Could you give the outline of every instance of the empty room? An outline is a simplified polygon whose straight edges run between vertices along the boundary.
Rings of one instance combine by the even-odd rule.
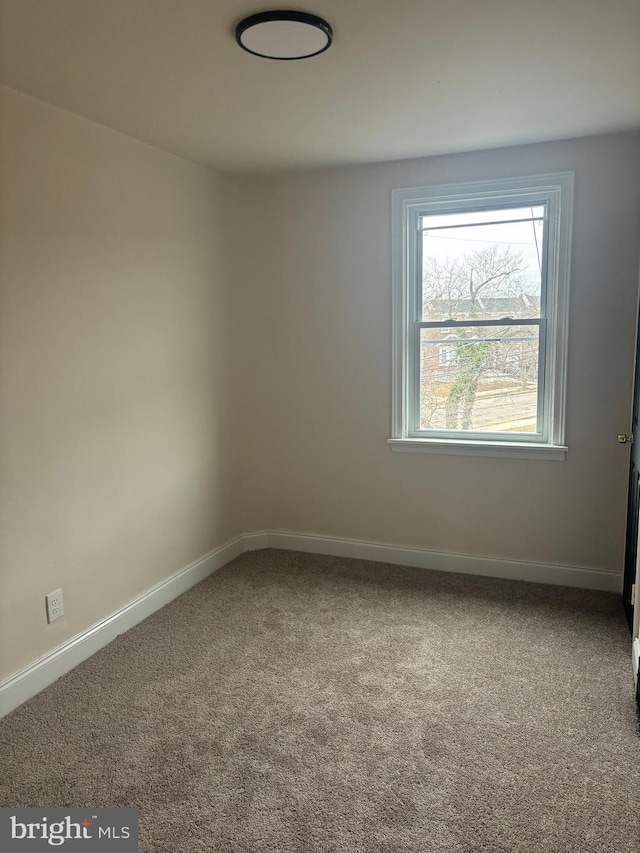
[[[0,851],[53,849],[169,853],[640,853],[640,791],[638,541],[640,506],[640,373],[637,343],[640,254],[640,5],[637,0],[396,0],[311,0],[283,8],[225,0],[0,0]]]

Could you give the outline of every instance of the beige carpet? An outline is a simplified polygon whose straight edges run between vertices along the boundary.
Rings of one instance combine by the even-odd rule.
[[[618,596],[492,579],[447,575],[366,562],[265,550],[242,557],[110,645],[0,723],[2,750],[2,805],[97,806],[129,805],[141,807],[141,851],[175,853],[312,853],[318,851],[409,853],[604,853],[637,853],[640,849],[640,740],[637,733],[628,634]]]

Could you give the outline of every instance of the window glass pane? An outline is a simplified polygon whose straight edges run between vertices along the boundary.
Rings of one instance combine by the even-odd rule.
[[[420,342],[420,429],[516,433],[536,433],[537,426],[539,327],[527,326],[444,328],[421,329]]]
[[[422,320],[528,318],[540,316],[542,283],[541,279],[544,224],[544,206],[421,216],[422,232]]]

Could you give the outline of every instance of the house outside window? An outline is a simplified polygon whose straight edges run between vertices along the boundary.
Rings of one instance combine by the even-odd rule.
[[[438,345],[439,355],[439,363],[440,367],[449,368],[455,367],[457,360],[456,348],[454,346],[445,344]],[[423,360],[424,369],[429,370],[428,356]]]
[[[573,172],[499,181],[393,190],[394,308],[394,385],[392,450],[418,451],[563,459],[565,454],[565,400],[569,270],[573,183]]]

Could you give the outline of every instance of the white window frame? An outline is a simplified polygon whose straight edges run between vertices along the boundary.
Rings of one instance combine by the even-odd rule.
[[[391,450],[407,452],[422,452],[563,460],[568,449],[565,443],[565,412],[567,373],[568,313],[574,172],[564,172],[499,180],[392,190],[393,336],[393,406]],[[545,330],[540,359],[541,407],[541,431],[534,436],[527,434],[506,434],[456,433],[439,430],[416,429],[419,395],[417,378],[420,365],[419,329],[417,312],[422,276],[418,272],[420,216],[497,208],[501,206],[534,206],[542,204],[546,207],[546,246],[542,285],[543,297],[541,309]]]

